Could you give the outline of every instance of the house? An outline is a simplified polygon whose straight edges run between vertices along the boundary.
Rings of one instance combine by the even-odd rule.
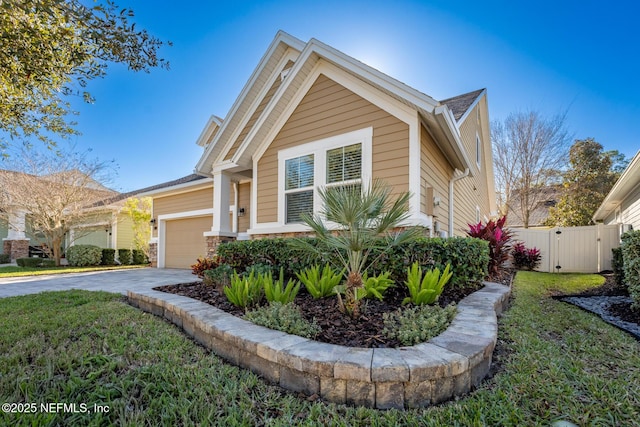
[[[152,261],[159,267],[187,268],[199,256],[214,253],[218,245],[228,240],[300,235],[310,231],[300,220],[301,213],[318,211],[321,206],[317,188],[321,186],[366,185],[374,179],[381,179],[393,188],[395,194],[408,191],[412,194],[409,204],[410,217],[407,225],[426,226],[432,235],[448,236],[463,235],[467,225],[495,215],[496,208],[486,89],[482,89],[439,101],[315,39],[305,42],[279,31],[225,118],[211,116],[197,142],[204,150],[193,175],[145,194],[153,197]]]
[[[546,222],[550,214],[550,209],[556,206],[562,194],[562,187],[559,185],[550,185],[536,189],[532,189],[529,195],[529,203],[535,207],[529,211],[528,228],[549,228]],[[507,224],[508,228],[524,228],[524,216],[521,199],[519,191],[515,190],[512,194],[508,203]]]
[[[17,192],[3,191],[10,198],[3,198],[0,204],[5,211],[0,211],[0,238],[3,244],[0,248],[0,253],[9,253],[13,259],[43,254],[42,247],[50,244],[43,233],[33,227],[33,209],[50,209],[53,213],[63,208],[70,211],[64,220],[74,223],[61,243],[63,249],[75,244],[90,244],[105,248],[131,248],[133,243],[133,225],[131,220],[122,210],[125,200],[132,194],[120,194],[103,186],[96,181],[76,170],[47,175],[38,176],[14,171],[0,170],[0,183],[4,189],[11,187]],[[66,202],[46,203],[49,198],[57,199],[67,197]],[[78,187],[77,191],[64,191],[65,187],[69,188],[75,185]],[[18,205],[12,204],[11,197],[18,199]],[[29,188],[24,192],[19,188]],[[26,206],[34,206],[28,210]]]
[[[596,222],[603,222],[605,225],[614,224],[620,225],[620,234],[631,229],[636,230],[640,230],[640,150],[631,161],[618,180],[614,185],[594,214],[593,219]]]

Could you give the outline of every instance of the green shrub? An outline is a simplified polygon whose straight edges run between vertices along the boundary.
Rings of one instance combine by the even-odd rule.
[[[44,268],[48,268],[55,267],[56,265],[56,261],[52,259],[42,259],[40,266],[40,267]]]
[[[10,254],[7,254],[3,253],[1,254],[0,255],[0,264],[4,264],[12,262],[11,261],[11,259]]]
[[[341,282],[344,271],[338,274],[326,263],[321,273],[318,264],[296,273],[298,278],[305,286],[310,295],[315,299],[327,297],[336,293],[335,289]]]
[[[403,300],[402,304],[411,303],[418,305],[431,304],[435,303],[442,292],[446,284],[452,276],[450,272],[450,266],[448,263],[441,275],[439,268],[426,271],[423,278],[422,269],[416,261],[411,268],[407,268],[407,280],[405,283],[409,291],[409,296]]]
[[[131,250],[129,249],[118,249],[118,260],[121,265],[130,265],[131,263]]]
[[[132,264],[137,265],[145,264],[149,262],[148,261],[147,258],[143,250],[138,249],[133,249],[132,252]]]
[[[444,308],[434,305],[435,306],[421,305],[423,306],[410,307],[403,310],[400,309],[394,312],[383,314],[384,325],[383,334],[390,339],[397,339],[403,346],[412,346],[426,341],[444,332],[455,316],[457,310],[455,305],[450,305]]]
[[[214,285],[221,293],[225,286],[229,286],[231,277],[234,271],[228,264],[220,264],[220,265],[212,269],[204,271],[203,278],[203,282],[207,285]]]
[[[249,275],[241,277],[234,271],[230,285],[224,288],[223,290],[227,298],[232,304],[245,309],[251,307],[256,306],[262,298],[264,291],[260,277],[252,272]]]
[[[115,254],[116,250],[115,249],[103,248],[102,251],[102,257],[101,264],[104,265],[115,265]]]
[[[616,284],[619,286],[624,286],[625,281],[624,278],[624,266],[622,248],[618,247],[619,248],[612,248],[612,267]]]
[[[92,245],[75,245],[68,248],[66,252],[66,257],[70,266],[78,267],[87,266],[96,266],[100,264],[102,259],[102,250],[100,247]]]
[[[27,267],[31,268],[40,267],[42,263],[43,258],[30,257],[26,257],[24,258],[20,258],[16,259],[16,262],[18,266],[23,267]]]
[[[445,269],[446,264],[450,264],[453,275],[448,286],[460,289],[470,288],[475,290],[481,288],[488,271],[489,255],[489,243],[481,239],[453,237],[455,238],[421,238],[413,242],[398,246],[392,249],[389,254],[383,255],[377,264],[381,270],[375,272],[391,271],[390,278],[396,283],[402,283],[406,278],[407,270],[415,261],[422,267]]]
[[[628,288],[629,293],[633,301],[632,307],[637,310],[640,310],[640,230],[637,230],[623,234],[621,248],[622,248],[624,268],[625,282]]]
[[[263,263],[255,263],[257,264],[250,265],[245,268],[243,275],[248,275],[252,273],[257,276],[258,275],[262,275],[273,274],[273,269],[272,265]],[[282,271],[282,266],[281,269]]]
[[[249,312],[245,315],[246,319],[256,324],[291,334],[313,339],[317,336],[321,329],[315,321],[311,322],[307,321],[302,315],[298,307],[293,304],[283,304],[278,302],[274,302],[268,305]]]
[[[325,264],[328,260],[311,253],[295,244],[295,239],[289,238],[267,238],[263,239],[230,242],[220,246],[217,253],[224,261],[237,271],[244,271],[246,267],[258,264],[270,265],[273,271],[278,271],[283,267],[285,278],[294,278],[296,273],[316,264]],[[316,239],[308,238],[307,240],[313,245],[319,245]]]
[[[280,272],[279,280],[274,281],[272,273],[270,272],[266,274],[258,274],[264,288],[265,297],[268,302],[278,302],[284,304],[289,304],[294,300],[300,289],[300,282],[299,282],[290,278],[285,288],[284,282],[285,282],[282,268],[281,267]]]
[[[447,264],[451,264],[452,277],[449,286],[461,289],[466,288],[479,289],[488,272],[489,256],[489,243],[480,239],[479,238],[420,238],[411,242],[392,247],[385,253],[381,255],[375,265],[368,269],[369,276],[378,275],[387,271],[391,273],[389,278],[396,283],[402,283],[406,278],[406,269],[416,261],[423,267],[444,269]],[[298,244],[294,243],[299,239],[276,238],[229,242],[218,247],[218,255],[235,270],[242,271],[248,266],[256,264],[268,264],[276,271],[283,267],[285,278],[295,277],[297,273],[318,264],[323,265],[328,263],[334,266],[340,265],[326,249],[323,256],[310,253]],[[303,240],[314,246],[322,248],[323,244],[312,238],[304,238]],[[380,254],[380,249],[371,252],[370,259],[376,259]]]

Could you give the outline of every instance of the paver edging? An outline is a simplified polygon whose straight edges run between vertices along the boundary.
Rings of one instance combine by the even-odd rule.
[[[198,342],[232,363],[251,370],[286,389],[311,395],[316,394],[328,401],[382,409],[422,407],[441,402],[468,392],[480,382],[488,373],[494,348],[497,340],[497,317],[506,307],[510,292],[508,287],[496,283],[484,282],[485,287],[459,302],[458,312],[448,329],[428,342],[409,347],[372,349],[347,347],[319,342],[263,327],[232,315],[210,305],[187,297],[152,290],[128,292],[129,303],[142,310],[163,317],[180,327]]]

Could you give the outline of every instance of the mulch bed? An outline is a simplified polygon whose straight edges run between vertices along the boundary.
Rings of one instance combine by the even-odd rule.
[[[336,297],[331,297],[320,299],[313,299],[302,285],[295,302],[300,308],[305,319],[310,321],[315,319],[322,329],[321,333],[316,337],[317,341],[345,346],[371,348],[391,348],[400,346],[399,342],[386,338],[382,333],[384,328],[383,319],[383,313],[393,312],[402,306],[401,302],[406,297],[404,285],[400,284],[388,290],[382,302],[375,299],[365,300],[361,309],[362,313],[358,319],[352,319],[338,310]],[[245,311],[229,303],[225,295],[218,292],[214,286],[206,285],[200,281],[154,288],[156,290],[185,296],[205,302],[241,318]],[[443,307],[452,302],[456,303],[474,291],[471,289],[463,291],[446,288],[438,301],[439,305]]]
[[[616,282],[613,274],[602,274],[605,279],[605,283],[600,287],[589,289],[581,293],[570,295],[571,296],[585,297],[598,296],[629,296],[627,288],[623,286],[619,286]],[[633,310],[630,303],[620,303],[616,304],[610,304],[608,307],[608,314],[619,318],[624,321],[640,325],[640,310]],[[569,295],[561,295],[564,297]]]

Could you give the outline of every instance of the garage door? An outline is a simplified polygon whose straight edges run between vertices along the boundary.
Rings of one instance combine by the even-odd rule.
[[[205,255],[206,249],[206,242],[203,233],[211,230],[212,222],[212,216],[200,217],[172,220],[166,222],[165,231],[166,235],[165,240],[165,268],[188,268],[196,262],[197,258]]]

